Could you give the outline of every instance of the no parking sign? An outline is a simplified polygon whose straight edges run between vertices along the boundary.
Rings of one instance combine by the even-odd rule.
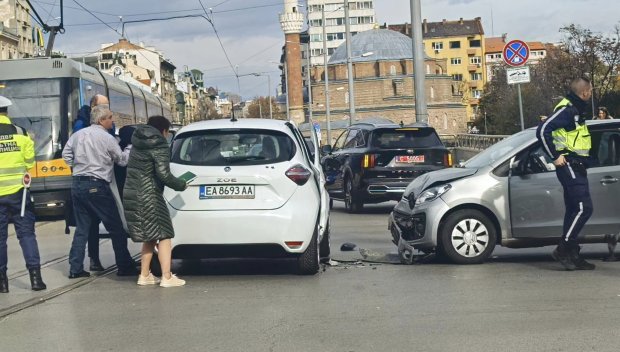
[[[512,40],[506,44],[503,50],[503,58],[506,63],[507,64],[514,67],[522,66],[526,63],[529,58],[530,52],[529,48],[525,42],[520,40]]]

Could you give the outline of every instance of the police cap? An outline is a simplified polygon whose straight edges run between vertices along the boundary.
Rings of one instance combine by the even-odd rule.
[[[3,96],[0,96],[0,108],[4,108],[12,105],[12,104],[11,100]]]

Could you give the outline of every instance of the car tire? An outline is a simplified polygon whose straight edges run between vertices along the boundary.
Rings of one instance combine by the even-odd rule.
[[[496,230],[491,220],[484,214],[478,210],[470,209],[463,209],[450,214],[441,228],[440,235],[441,253],[454,263],[461,264],[476,264],[483,263],[492,253],[496,244]]]
[[[309,244],[304,253],[301,254],[297,259],[297,267],[299,275],[312,275],[316,274],[319,270],[319,263],[320,263],[318,243],[318,224],[316,224],[314,232],[312,238]]]
[[[333,199],[330,199],[329,202],[329,208],[330,210],[333,209],[333,205],[334,203]]]
[[[153,275],[157,276],[161,276],[162,274],[161,266],[158,257],[158,253],[155,251],[153,254],[150,265],[150,270]]]
[[[353,190],[353,184],[352,180],[349,176],[345,181],[344,198],[345,208],[347,212],[352,213],[358,213],[362,211],[363,207],[363,202],[360,201]]]
[[[328,219],[326,231],[325,230],[321,241],[319,247],[319,251],[320,263],[327,263],[331,260],[330,255],[331,252],[330,247],[330,223]]]

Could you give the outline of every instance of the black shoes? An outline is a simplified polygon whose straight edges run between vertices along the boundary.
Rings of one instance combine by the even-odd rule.
[[[99,259],[100,258],[91,258],[90,261],[90,271],[104,271],[105,269],[102,265]]]
[[[554,250],[552,254],[553,259],[557,261],[567,270],[572,271],[576,269],[576,267],[571,257],[571,254],[568,249],[566,244],[562,241]]]
[[[576,270],[593,270],[597,267],[595,265],[586,261],[580,254],[580,249],[581,249],[578,245],[577,247],[571,250],[571,254],[572,260],[575,266]]]
[[[70,273],[68,277],[70,279],[75,279],[79,278],[90,277],[90,273],[86,271],[82,270],[81,272],[77,273]]]
[[[31,284],[31,289],[34,291],[39,291],[44,290],[47,288],[45,283],[42,280],[40,268],[37,268],[33,269],[29,269],[30,280]]]
[[[6,272],[1,272],[0,270],[0,293],[7,293],[9,292],[8,283],[8,278]]]
[[[135,268],[137,267],[134,266],[130,266],[126,268],[119,268],[116,275],[119,276],[123,277],[124,276],[135,276],[139,275],[140,271]]]

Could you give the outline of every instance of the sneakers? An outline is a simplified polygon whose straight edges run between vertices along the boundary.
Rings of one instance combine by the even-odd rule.
[[[576,270],[593,270],[597,267],[595,265],[586,261],[580,254],[580,247],[577,247],[571,251],[571,258],[573,263],[574,263]]]
[[[151,273],[150,273],[145,277],[140,274],[138,279],[137,284],[141,286],[153,285],[157,285],[162,281]]]
[[[566,245],[560,244],[553,250],[552,255],[553,259],[559,262],[566,270],[571,271],[575,270],[576,267],[572,260],[571,256],[566,247]]]
[[[160,283],[160,287],[165,287],[163,288],[169,287],[173,287],[184,286],[186,282],[184,281],[186,280],[179,279],[176,275],[172,274],[171,275],[170,279],[166,279],[163,275]]]

